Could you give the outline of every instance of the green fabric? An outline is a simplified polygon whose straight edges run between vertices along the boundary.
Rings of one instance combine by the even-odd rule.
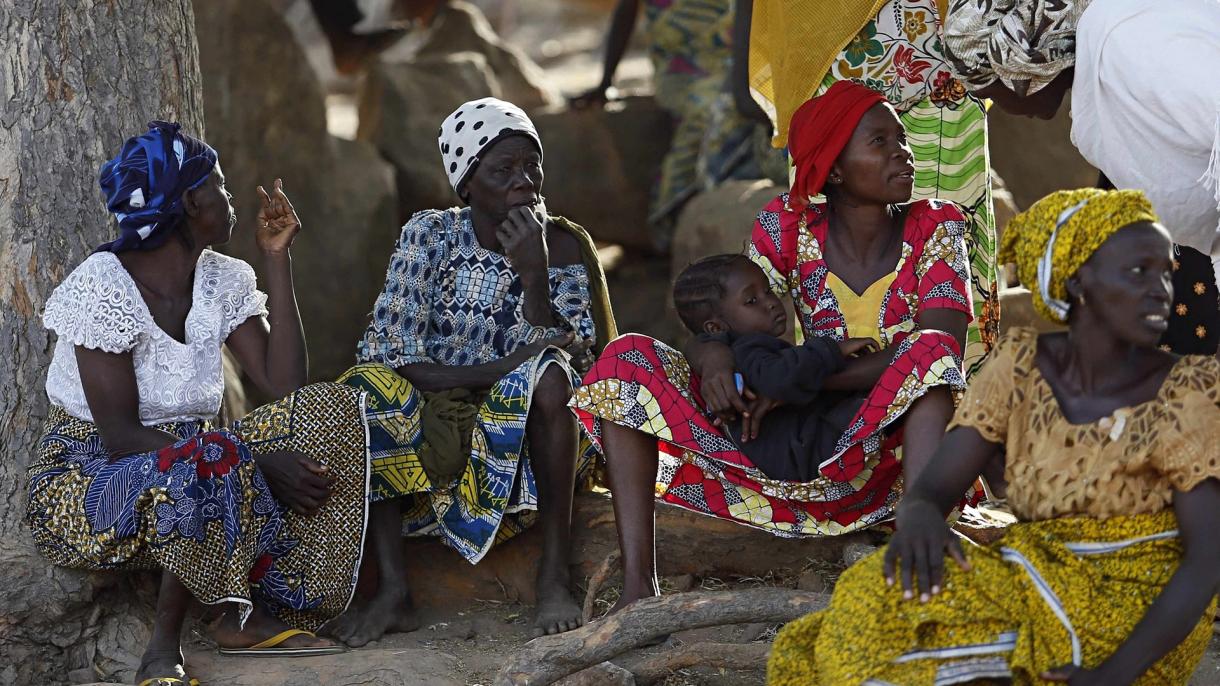
[[[590,307],[596,330],[595,352],[599,352],[612,340],[618,337],[617,325],[611,307],[605,275],[599,259],[596,246],[592,238],[584,228],[565,218],[557,216],[549,216],[551,223],[571,234],[578,241],[582,259],[588,273],[590,294]]]
[[[418,451],[419,458],[430,481],[434,484],[447,484],[459,477],[470,458],[473,432],[484,393],[463,389],[453,389],[445,391],[423,393],[424,400],[420,419],[424,440]]]

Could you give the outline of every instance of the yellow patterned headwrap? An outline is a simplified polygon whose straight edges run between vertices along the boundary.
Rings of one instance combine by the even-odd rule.
[[[1038,201],[1010,221],[1004,230],[999,255],[1001,263],[1015,262],[1020,281],[1032,291],[1034,310],[1051,321],[1066,322],[1069,307],[1066,282],[1108,238],[1120,229],[1133,223],[1158,221],[1150,203],[1141,190],[1121,190],[1079,189],[1055,192]]]

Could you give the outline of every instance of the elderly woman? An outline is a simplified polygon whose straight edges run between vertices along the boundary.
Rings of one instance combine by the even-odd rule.
[[[1161,343],[1179,353],[1215,354],[1220,343],[1220,307],[1217,303],[1216,275],[1220,268],[1220,72],[1213,67],[1220,61],[1220,5],[1210,0],[1150,3],[1139,0],[1036,2],[1029,0],[953,0],[945,27],[945,45],[956,73],[976,95],[994,99],[1004,110],[1047,119],[1055,115],[1069,86],[1072,92],[1072,140],[1084,158],[1103,172],[1102,186],[1144,190],[1179,248],[1174,271],[1175,300],[1170,326]]]
[[[27,523],[42,554],[57,565],[90,570],[162,569],[153,633],[136,676],[137,684],[164,686],[187,683],[179,635],[190,598],[225,609],[214,636],[223,654],[306,655],[339,652],[343,647],[306,633],[342,612],[353,594],[365,519],[367,463],[362,397],[355,389],[330,383],[299,388],[306,380],[306,351],[293,291],[290,247],[301,226],[277,179],[272,195],[262,191],[256,240],[270,297],[257,289],[254,271],[245,263],[206,248],[229,240],[236,219],[215,150],[171,124],[153,121],[148,132],[128,140],[118,156],[102,166],[100,184],[120,228],[119,238],[98,248],[58,286],[46,304],[44,323],[58,336],[46,384],[51,407],[37,455],[29,468]],[[256,410],[227,429],[212,426],[224,393],[220,348],[226,344],[261,391],[285,399]]]
[[[1171,241],[1141,192],[1085,190],[1055,192],[1012,221],[1001,254],[1016,261],[1023,282],[1036,284],[1034,307],[1051,321],[1068,324],[1068,332],[1039,335],[1027,327],[1010,330],[972,383],[938,452],[899,507],[897,531],[887,548],[859,562],[839,579],[829,609],[791,623],[778,635],[770,660],[768,683],[784,686],[875,684],[1040,683],[1044,680],[1081,684],[1186,684],[1212,636],[1211,618],[1220,581],[1220,459],[1220,364],[1211,356],[1180,357],[1157,349],[1170,312]],[[1019,520],[992,546],[964,551],[943,520],[965,487],[998,455],[1005,456],[1009,503]]]
[[[543,146],[531,121],[519,107],[491,97],[463,104],[444,121],[439,132],[440,153],[451,184],[467,207],[419,212],[404,226],[388,268],[385,290],[375,302],[370,326],[358,346],[359,365],[343,375],[343,382],[368,391],[377,418],[372,427],[373,497],[369,546],[379,568],[380,585],[374,597],[355,606],[333,629],[349,645],[361,645],[391,630],[408,630],[417,625],[409,603],[400,531],[436,534],[471,563],[477,563],[494,544],[515,535],[539,516],[545,536],[537,579],[537,632],[554,633],[578,627],[581,613],[569,590],[570,521],[575,476],[595,454],[566,405],[593,350],[616,335],[603,275],[592,241],[582,229],[561,218],[548,216],[543,205]]]
[[[859,530],[890,518],[903,487],[926,465],[953,413],[953,392],[965,389],[961,358],[971,307],[964,218],[957,206],[934,200],[911,201],[914,171],[904,131],[896,113],[880,93],[843,80],[800,108],[793,117],[790,147],[797,170],[791,193],[781,194],[760,212],[751,237],[750,257],[768,277],[773,293],[791,298],[805,337],[872,338],[881,350],[852,358],[822,384],[824,389],[863,398],[863,404],[839,437],[832,456],[818,464],[813,481],[784,481],[768,478],[719,427],[736,414],[742,416],[741,442],[755,438],[760,420],[776,403],[747,388],[739,395],[731,349],[722,342],[695,340],[684,355],[658,341],[638,335],[623,336],[609,345],[577,391],[574,407],[590,432],[604,444],[626,579],[619,606],[656,593],[653,526],[654,493],[673,504],[790,537],[839,534]],[[715,294],[719,286],[713,277],[701,290]]]

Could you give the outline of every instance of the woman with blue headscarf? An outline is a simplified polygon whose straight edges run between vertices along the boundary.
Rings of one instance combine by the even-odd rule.
[[[118,238],[99,247],[58,286],[46,304],[43,323],[58,336],[46,384],[51,408],[29,475],[27,523],[42,554],[57,565],[89,570],[163,569],[155,624],[135,682],[153,686],[187,683],[179,636],[190,597],[225,609],[213,636],[224,654],[302,655],[339,652],[343,647],[309,633],[344,610],[352,597],[364,530],[368,475],[364,395],[351,387],[329,384],[304,386],[307,374],[305,342],[293,291],[290,248],[301,225],[277,178],[271,194],[261,187],[256,239],[267,293],[259,291],[252,266],[207,248],[229,241],[236,219],[215,150],[171,124],[154,121],[146,134],[128,139],[119,155],[101,168],[100,184],[120,229]],[[258,409],[227,428],[214,427],[224,388],[220,351],[227,344],[256,386],[279,401]]]

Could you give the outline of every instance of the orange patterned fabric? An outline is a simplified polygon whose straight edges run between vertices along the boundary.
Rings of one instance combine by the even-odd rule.
[[[1019,519],[1029,521],[1079,515],[1101,518],[1159,512],[1170,507],[1174,490],[1187,491],[1208,477],[1220,477],[1220,364],[1212,356],[1185,356],[1171,369],[1155,399],[1116,411],[1113,415],[1088,424],[1072,424],[1064,417],[1050,387],[1035,365],[1037,334],[1033,329],[1017,328],[1008,332],[993,351],[990,361],[974,377],[950,427],[965,426],[975,428],[989,441],[1007,444],[1008,503]]]

